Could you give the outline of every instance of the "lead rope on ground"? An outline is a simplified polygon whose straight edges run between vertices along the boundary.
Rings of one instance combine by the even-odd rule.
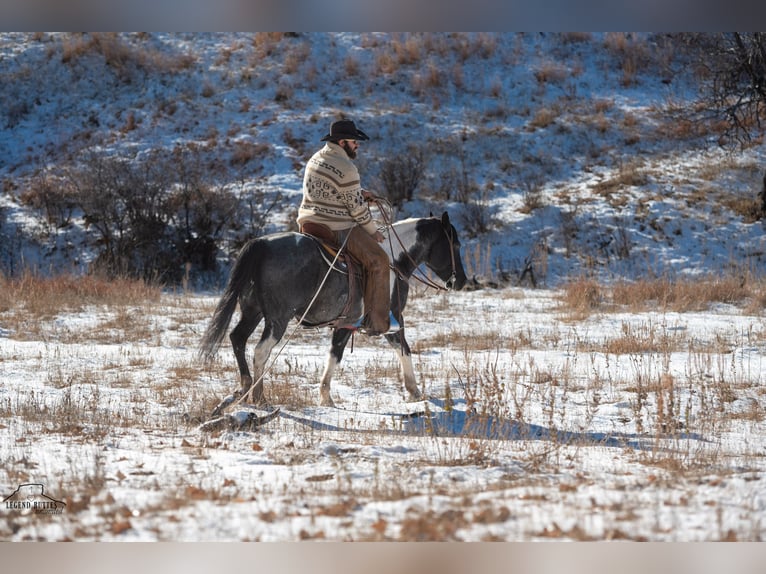
[[[279,357],[305,319],[312,307],[330,275],[335,268],[335,264],[343,251],[347,243],[350,234],[346,234],[343,242],[329,266],[328,270],[303,314],[291,331],[277,352],[270,361],[268,365],[257,379],[251,383],[247,390],[241,394],[242,395],[224,408],[239,405],[257,384],[261,382],[265,376],[273,367]]]

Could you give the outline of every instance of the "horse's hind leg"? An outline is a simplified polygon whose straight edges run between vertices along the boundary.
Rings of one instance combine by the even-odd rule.
[[[248,366],[245,351],[247,341],[255,329],[262,318],[262,314],[243,309],[241,319],[229,335],[240,374],[241,393],[245,393],[249,391],[253,381]]]
[[[400,362],[401,372],[404,382],[405,389],[409,392],[409,401],[418,401],[423,399],[422,395],[419,389],[418,389],[411,357],[411,350],[404,336],[403,330],[384,336],[396,351]]]
[[[330,387],[333,374],[336,367],[341,361],[345,347],[353,331],[346,329],[338,329],[333,331],[332,345],[321,381],[320,388],[320,405],[325,406],[335,406],[330,394]]]
[[[287,322],[269,322],[267,319],[261,338],[254,351],[253,366],[253,379],[247,383],[247,387],[244,386],[245,382],[243,378],[243,392],[247,395],[246,399],[255,404],[266,402],[263,395],[263,378],[267,361],[273,348],[282,338],[286,330]]]

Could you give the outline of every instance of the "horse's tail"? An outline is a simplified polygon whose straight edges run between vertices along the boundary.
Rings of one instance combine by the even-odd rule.
[[[221,344],[237,305],[240,294],[251,278],[252,271],[255,267],[253,259],[255,252],[255,241],[250,241],[242,250],[236,260],[232,269],[225,289],[219,301],[209,324],[202,338],[199,349],[199,357],[203,360],[209,360],[214,356]]]

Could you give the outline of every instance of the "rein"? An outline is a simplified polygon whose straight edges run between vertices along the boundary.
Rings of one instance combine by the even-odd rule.
[[[413,266],[413,272],[412,277],[416,279],[428,287],[443,291],[448,291],[447,287],[440,285],[429,278],[421,271],[419,271],[419,266],[410,255],[408,250],[401,239],[396,230],[389,214],[392,210],[392,207],[388,201],[382,198],[375,196],[371,201],[376,204],[381,214],[384,223],[390,231],[389,236],[389,244],[393,257],[393,247],[391,237],[392,234]],[[456,276],[456,265],[453,240],[447,230],[443,228],[443,231],[447,237],[450,247],[451,264],[452,270],[450,277],[446,282],[447,286],[455,282]],[[408,278],[392,263],[390,267],[401,280],[408,281]]]

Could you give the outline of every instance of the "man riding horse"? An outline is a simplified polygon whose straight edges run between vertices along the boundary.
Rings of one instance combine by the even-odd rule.
[[[389,258],[379,244],[385,240],[372,216],[368,202],[374,198],[373,194],[362,189],[358,170],[352,160],[356,158],[359,142],[370,139],[352,120],[344,119],[332,123],[329,133],[320,140],[328,142],[310,158],[305,168],[303,184],[303,195],[297,219],[301,232],[330,239],[339,246],[345,243],[345,250],[362,264],[365,274],[364,291],[363,295],[365,312],[364,317],[356,326],[369,335],[397,332],[401,327],[390,312],[390,289]]]

